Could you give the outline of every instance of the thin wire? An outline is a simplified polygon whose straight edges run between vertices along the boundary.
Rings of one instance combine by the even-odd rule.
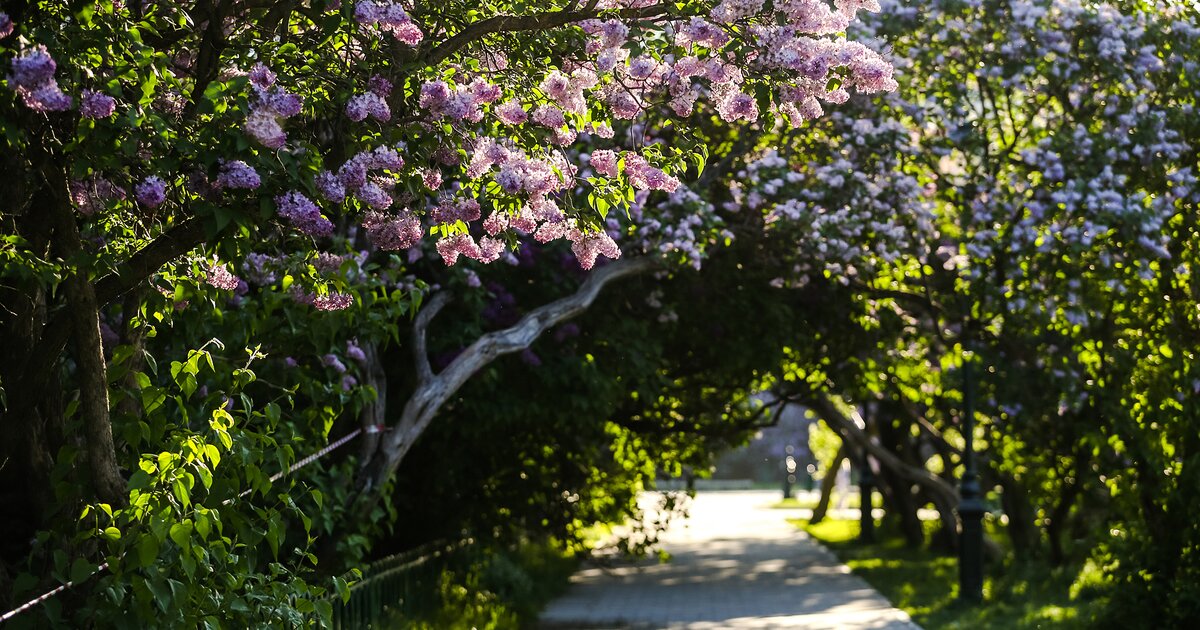
[[[360,427],[317,452],[295,463],[287,470],[276,474],[269,478],[269,483],[273,483],[284,476],[312,463],[348,442],[359,435],[364,430]],[[5,622],[63,592],[77,584],[73,581],[68,581],[12,610],[0,616],[0,622]],[[82,579],[80,583],[87,581],[92,577],[108,568],[109,563],[105,562],[92,571],[86,578]],[[239,494],[238,499],[245,496],[253,490],[247,490]],[[233,498],[225,500],[221,505],[226,505],[232,502]]]

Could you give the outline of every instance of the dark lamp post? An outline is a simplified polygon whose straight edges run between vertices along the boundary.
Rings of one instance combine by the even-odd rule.
[[[959,600],[968,603],[978,603],[982,601],[983,569],[983,542],[982,519],[985,509],[982,501],[973,442],[974,422],[974,387],[972,369],[973,355],[969,352],[964,352],[962,377],[964,416],[962,426],[965,442],[963,461],[964,469],[960,486],[960,499],[958,510],[962,525],[959,566],[960,574]]]
[[[875,524],[873,514],[873,497],[875,480],[866,448],[864,447],[861,460],[861,466],[859,482],[860,492],[860,532],[859,541],[867,543],[875,542]]]
[[[796,475],[797,463],[794,454],[794,447],[788,444],[784,450],[785,455],[784,460],[783,498],[789,500],[792,496],[792,487],[796,480]]]

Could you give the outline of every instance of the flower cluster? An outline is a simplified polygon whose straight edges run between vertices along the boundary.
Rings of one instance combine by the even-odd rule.
[[[81,99],[80,112],[82,116],[90,118],[99,119],[107,118],[113,115],[115,111],[116,102],[114,98],[105,94],[91,90],[84,90],[81,95]]]
[[[326,171],[320,172],[314,181],[319,193],[327,200],[339,203],[345,200],[348,193],[352,193],[358,201],[372,209],[384,210],[392,206],[394,202],[391,191],[396,179],[382,176],[381,170],[397,173],[403,169],[405,161],[396,149],[388,146],[379,146],[372,150],[360,152],[342,165],[336,174]]]
[[[276,197],[275,201],[278,215],[285,219],[302,232],[315,237],[327,236],[333,232],[333,224],[321,214],[320,209],[307,197],[299,192],[292,191]]]
[[[62,92],[55,79],[56,63],[43,45],[37,45],[12,60],[12,72],[7,78],[9,87],[18,93],[27,107],[36,111],[65,111],[71,107],[72,99]]]
[[[354,13],[356,21],[364,26],[377,28],[381,31],[391,33],[396,40],[410,46],[417,46],[423,38],[423,33],[399,3],[374,0],[361,0],[356,3]]]
[[[361,226],[366,229],[368,238],[375,247],[385,251],[391,251],[407,249],[419,242],[423,234],[421,223],[419,219],[410,213],[404,213],[398,216],[391,216],[375,211],[368,211]]]
[[[275,84],[276,75],[262,64],[258,64],[248,73],[255,97],[244,127],[246,133],[263,146],[272,149],[281,149],[286,142],[287,137],[280,122],[301,112],[304,98],[290,93]]]
[[[216,183],[219,188],[244,189],[250,190],[257,189],[261,184],[261,180],[256,170],[244,162],[239,160],[223,162]]]
[[[391,83],[385,79],[376,75],[371,79],[368,92],[354,96],[348,102],[345,110],[347,117],[356,122],[362,121],[369,116],[380,122],[386,122],[390,120],[391,114],[390,108],[386,100],[393,87]]]
[[[206,269],[205,282],[211,286],[224,290],[236,290],[239,286],[240,280],[225,267],[217,262],[212,262],[207,264]]]
[[[92,174],[89,178],[78,180],[72,180],[69,186],[69,194],[72,202],[77,208],[81,214],[90,215],[105,208],[108,202],[124,200],[127,195],[125,190],[99,174]]]
[[[161,178],[157,176],[149,176],[134,187],[135,197],[140,204],[148,208],[154,208],[162,204],[166,199],[166,182]]]

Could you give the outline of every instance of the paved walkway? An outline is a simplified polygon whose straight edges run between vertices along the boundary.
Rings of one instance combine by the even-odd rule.
[[[551,603],[540,618],[543,628],[572,629],[663,628],[697,630],[738,629],[851,629],[920,630],[917,626],[822,547],[784,520],[794,511],[766,508],[779,500],[776,491],[700,492],[692,504],[688,521],[674,523],[664,537],[664,548],[673,556],[668,564],[650,560],[614,568],[585,568],[574,575],[567,595]]]

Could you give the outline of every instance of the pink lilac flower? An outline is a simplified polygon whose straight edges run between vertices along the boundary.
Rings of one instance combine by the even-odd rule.
[[[727,122],[733,122],[739,120],[745,120],[752,123],[758,118],[759,112],[755,98],[743,92],[733,92],[727,97],[719,100],[717,104],[717,110],[723,120]]]
[[[625,174],[634,188],[641,190],[663,190],[667,192],[672,192],[679,186],[680,180],[665,174],[662,170],[652,166],[641,156],[627,151],[624,156],[625,164]]]
[[[166,182],[157,176],[149,176],[140,183],[136,185],[134,190],[136,199],[140,204],[149,208],[154,208],[162,204],[166,199]]]
[[[504,230],[508,227],[508,215],[502,211],[494,210],[483,223],[484,230],[490,235],[494,236]]]
[[[318,252],[311,261],[314,268],[319,272],[326,274],[334,274],[338,272],[345,261],[345,257],[328,252]]]
[[[563,127],[566,123],[563,112],[558,107],[551,105],[541,105],[533,112],[533,118],[534,122],[540,125],[551,128]]]
[[[90,177],[80,180],[72,180],[69,185],[69,195],[72,202],[78,209],[81,214],[90,215],[105,208],[108,202],[114,200],[124,200],[126,196],[126,191],[100,175],[94,173]]]
[[[344,310],[353,304],[353,296],[348,294],[331,293],[326,295],[317,297],[313,300],[313,304],[318,310],[325,311],[333,311]]]
[[[473,100],[476,104],[491,103],[498,99],[502,94],[502,90],[500,86],[488,82],[482,78],[477,78],[468,85],[469,91]]]
[[[81,98],[80,112],[82,116],[96,119],[107,118],[113,115],[116,103],[115,99],[105,94],[90,89],[82,91]]]
[[[457,263],[461,254],[471,258],[479,258],[483,255],[480,248],[469,234],[459,234],[440,239],[435,246],[447,266],[452,266]]]
[[[385,251],[393,251],[407,249],[418,243],[424,233],[419,219],[410,213],[405,213],[395,217],[389,216],[380,212],[368,211],[365,216],[362,225],[367,231],[368,240],[376,247]]]
[[[225,188],[254,190],[261,185],[261,179],[255,169],[239,159],[223,163],[217,179],[217,184]]]
[[[498,119],[503,123],[509,125],[517,125],[522,124],[528,120],[528,114],[524,109],[519,101],[513,99],[505,102],[495,108],[495,113]]]
[[[299,230],[311,236],[326,236],[332,233],[334,226],[329,220],[322,216],[318,207],[309,199],[301,193],[293,191],[276,197],[277,213],[288,221]]]
[[[614,178],[618,176],[618,159],[614,151],[606,149],[600,149],[592,152],[590,159],[590,163],[592,167],[597,173]]]
[[[606,232],[602,231],[584,233],[579,230],[572,230],[568,236],[572,243],[572,250],[578,260],[581,267],[586,270],[590,270],[594,265],[598,256],[602,255],[611,259],[618,259],[621,255],[619,248],[613,240]]]
[[[440,170],[432,168],[424,168],[422,169],[418,169],[418,173],[421,177],[424,186],[430,190],[436,190],[442,186],[442,175]]]
[[[358,23],[367,26],[373,26],[384,32],[390,32],[396,40],[410,46],[416,46],[423,38],[423,33],[399,3],[371,0],[360,0],[355,7],[355,18]]]
[[[206,273],[205,282],[210,285],[219,289],[228,290],[234,290],[238,288],[240,280],[234,275],[223,265],[216,263],[211,263],[207,266]]]
[[[555,70],[545,77],[539,87],[545,93],[547,97],[556,102],[560,103],[566,99],[571,89],[571,78],[557,70]]]
[[[484,235],[479,242],[479,252],[478,260],[483,263],[490,263],[500,258],[505,250],[505,244],[503,240],[492,238]]]

